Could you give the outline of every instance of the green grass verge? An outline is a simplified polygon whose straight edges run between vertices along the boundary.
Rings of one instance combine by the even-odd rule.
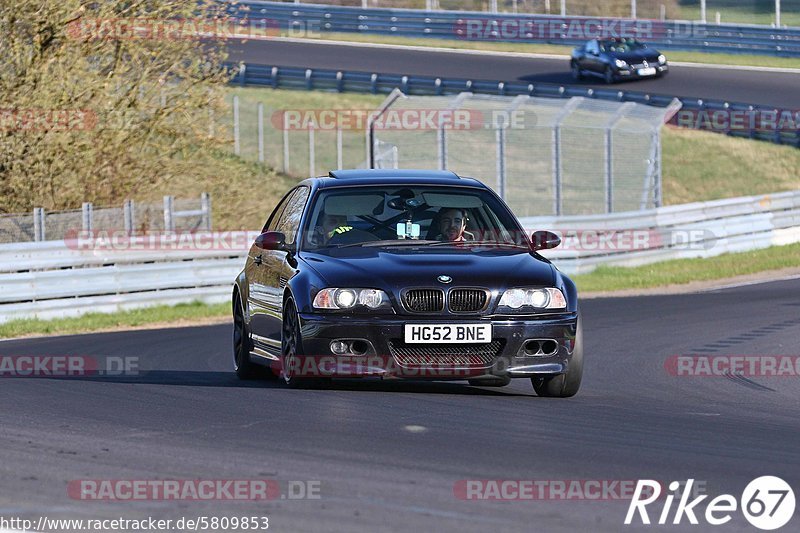
[[[161,306],[109,313],[91,313],[77,317],[48,320],[34,319],[21,319],[0,324],[0,338],[11,338],[32,335],[65,335],[143,326],[148,325],[178,325],[182,323],[227,318],[230,314],[230,303],[212,304],[205,304],[198,302],[169,306]]]
[[[381,35],[348,33],[324,33],[319,36],[309,37],[309,39],[324,40],[331,40],[412,46],[439,47],[456,49],[547,54],[569,55],[574,47],[560,45],[506,42],[471,41],[452,39],[398,37]],[[792,68],[800,69],[800,59],[748,54],[732,54],[674,51],[664,52],[670,61],[760,67]]]
[[[754,251],[726,254],[709,258],[686,259],[666,261],[638,267],[611,267],[603,266],[588,274],[573,277],[580,291],[589,292],[649,288],[688,283],[695,281],[704,281],[721,279],[779,269],[799,266],[800,243],[781,246],[776,246]]]

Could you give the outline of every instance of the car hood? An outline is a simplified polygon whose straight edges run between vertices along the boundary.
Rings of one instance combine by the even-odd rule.
[[[613,53],[612,56],[616,59],[620,59],[625,61],[629,64],[637,64],[645,60],[652,64],[657,64],[658,60],[659,52],[651,49],[642,50],[633,52],[621,53]]]
[[[394,292],[407,287],[444,286],[436,279],[442,274],[453,279],[449,286],[475,286],[497,289],[515,286],[554,286],[555,274],[553,267],[547,262],[526,251],[508,248],[481,249],[436,248],[432,249],[386,248],[365,248],[334,249],[320,253],[303,252],[301,257],[322,279],[328,287],[361,287],[380,288]]]

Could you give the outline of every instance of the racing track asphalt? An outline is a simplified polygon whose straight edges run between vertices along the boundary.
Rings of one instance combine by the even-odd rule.
[[[584,388],[572,399],[538,399],[526,379],[501,389],[471,387],[465,383],[339,381],[331,390],[291,390],[271,381],[238,382],[230,370],[230,325],[0,341],[0,355],[78,355],[139,357],[140,376],[120,378],[0,378],[0,450],[0,515],[88,518],[269,515],[273,531],[623,531],[640,529],[621,526],[628,504],[623,501],[466,501],[454,498],[453,484],[463,479],[632,480],[648,477],[665,481],[692,478],[705,481],[708,494],[730,493],[738,498],[747,482],[760,475],[780,475],[798,490],[800,480],[800,423],[798,419],[799,377],[730,378],[673,377],[664,370],[665,359],[674,354],[797,354],[800,335],[800,280],[767,283],[698,294],[583,300],[586,365]],[[76,479],[264,479],[321,481],[321,499],[261,502],[86,502],[67,498],[66,482]],[[740,514],[719,531],[753,531]],[[658,529],[707,531],[709,526],[689,526]]]
[[[231,60],[274,66],[335,69],[409,75],[516,82],[564,84],[575,84],[571,77],[567,59],[530,58],[501,54],[476,54],[334,44],[319,42],[296,42],[276,40],[250,40],[230,43]],[[800,72],[782,72],[711,68],[688,66],[672,66],[670,74],[663,78],[620,83],[610,86],[616,89],[638,91],[686,97],[724,100],[790,109],[800,109]],[[597,88],[610,88],[597,77],[576,83]]]

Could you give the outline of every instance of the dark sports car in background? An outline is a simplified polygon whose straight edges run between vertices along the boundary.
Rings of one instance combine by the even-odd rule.
[[[579,390],[582,374],[582,338],[575,284],[536,251],[557,246],[561,242],[555,234],[541,230],[529,238],[506,204],[488,187],[476,180],[441,171],[353,170],[331,172],[329,177],[307,179],[290,191],[275,208],[249,252],[244,269],[236,279],[232,297],[234,324],[234,370],[242,378],[279,374],[290,387],[318,385],[335,377],[364,377],[467,380],[473,385],[504,386],[513,378],[529,378],[539,396],[571,397]]]
[[[613,39],[593,39],[574,49],[571,56],[570,65],[574,80],[582,80],[586,75],[602,77],[609,84],[619,80],[654,77],[658,77],[667,74],[669,69],[666,57],[657,50],[650,48],[645,44],[634,39],[620,38]]]

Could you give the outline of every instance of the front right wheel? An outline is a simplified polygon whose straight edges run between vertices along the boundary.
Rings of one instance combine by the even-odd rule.
[[[582,80],[583,78],[583,74],[577,62],[573,61],[571,64],[571,72],[573,80],[578,81]]]
[[[534,389],[538,396],[545,397],[560,397],[562,398],[574,396],[578,391],[581,385],[583,370],[583,353],[582,330],[581,322],[579,317],[576,332],[572,356],[568,364],[567,372],[562,374],[550,375],[544,374],[531,377],[531,381]]]
[[[250,354],[252,341],[249,332],[243,313],[241,299],[237,291],[234,298],[233,305],[233,362],[234,370],[238,378],[245,380],[252,379],[258,377],[258,368],[254,363],[250,361]]]
[[[298,312],[293,300],[289,298],[285,303],[283,309],[282,334],[281,338],[282,354],[282,376],[287,386],[292,389],[307,388],[318,388],[331,383],[329,378],[318,378],[301,377],[297,375],[305,365],[303,360],[305,353],[303,348],[302,337]]]

